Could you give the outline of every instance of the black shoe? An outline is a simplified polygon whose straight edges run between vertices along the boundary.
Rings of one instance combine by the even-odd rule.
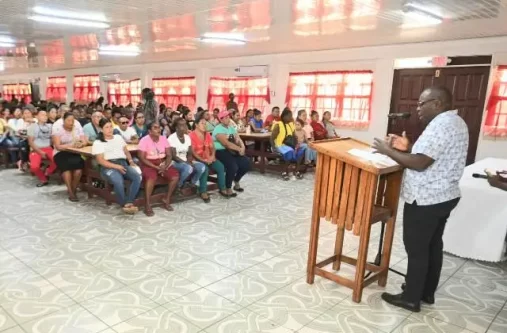
[[[46,182],[41,182],[36,185],[36,187],[43,187],[49,184],[47,180]]]
[[[414,312],[420,312],[420,305],[419,303],[415,303],[409,302],[403,299],[403,294],[393,295],[394,294],[384,293],[380,296],[384,301],[394,306],[398,307]]]
[[[420,300],[423,302],[427,304],[432,305],[435,303],[435,299],[434,296],[422,296],[424,297]],[[401,288],[404,292],[406,288],[406,283],[402,283]]]

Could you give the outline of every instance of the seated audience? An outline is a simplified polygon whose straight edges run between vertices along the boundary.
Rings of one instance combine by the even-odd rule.
[[[119,128],[119,120],[123,115],[121,108],[117,107],[112,110],[112,122],[113,126],[115,129]]]
[[[254,110],[252,109],[248,109],[245,116],[244,120],[245,126],[251,122],[251,121],[254,117]]]
[[[218,116],[220,123],[214,130],[213,133],[214,144],[216,151],[216,158],[224,165],[226,173],[226,192],[228,197],[234,197],[238,194],[232,192],[232,184],[234,180],[234,191],[239,192],[243,192],[244,190],[240,185],[240,181],[245,174],[249,171],[251,166],[248,158],[244,156],[245,154],[245,147],[242,140],[239,138],[238,134],[234,128],[230,126],[230,117],[228,111],[221,111]]]
[[[230,123],[232,127],[234,127],[238,133],[243,133],[246,131],[245,126],[244,120],[240,118],[240,114],[239,111],[233,110],[231,113],[231,110],[229,110],[231,117]]]
[[[172,134],[171,129],[169,125],[169,122],[164,118],[162,118],[159,123],[160,123],[161,127],[161,135],[167,138]]]
[[[50,124],[54,124],[58,118],[56,117],[58,116],[56,107],[52,106],[51,106],[47,114],[47,119],[48,117],[47,123]]]
[[[317,111],[312,111],[311,114],[311,122],[310,124],[313,130],[315,140],[322,140],[327,139],[327,131],[323,124],[319,122],[319,115]]]
[[[132,127],[134,128],[139,139],[140,139],[147,135],[148,131],[147,127],[145,123],[145,117],[143,113],[139,111],[137,111],[134,115],[134,123]]]
[[[210,119],[210,115],[208,110],[204,110],[203,112],[203,116],[206,122],[206,131],[210,133],[212,133],[215,127],[216,127],[216,123],[214,122]]]
[[[122,116],[119,120],[119,126],[118,131],[126,143],[131,144],[136,144],[139,142],[139,138],[136,131],[133,127],[129,127],[129,120],[126,116]]]
[[[207,190],[207,181],[209,172],[209,168],[211,168],[215,171],[217,178],[219,191],[221,195],[228,198],[228,194],[226,190],[225,181],[225,172],[224,165],[216,159],[212,136],[206,131],[206,121],[204,118],[202,113],[197,115],[195,120],[196,126],[195,130],[189,134],[192,145],[192,151],[194,159],[204,164],[205,168],[199,183],[199,193],[204,202],[208,203],[210,200]]]
[[[213,116],[211,120],[211,121],[216,127],[219,123],[220,125],[220,119],[219,121],[218,116],[220,112],[219,108],[214,108],[213,111]]]
[[[29,127],[34,123],[36,123],[36,119],[34,119],[31,109],[27,107],[23,111],[22,116],[23,122],[20,129],[18,131],[18,137],[19,139],[18,146],[20,150],[20,159],[18,162],[18,169],[22,171],[26,171],[29,160],[29,148],[27,132]]]
[[[338,136],[336,132],[335,128],[332,122],[331,121],[331,114],[329,111],[325,111],[323,115],[323,122],[324,126],[327,131],[327,137],[330,138],[337,138]]]
[[[305,148],[299,145],[295,131],[295,126],[291,109],[285,108],[281,115],[281,120],[273,125],[273,130],[271,136],[271,144],[275,151],[280,153],[286,165],[286,170],[282,174],[282,178],[285,180],[290,180],[289,169],[291,164],[295,162],[296,166],[294,173],[294,176],[299,179],[303,179],[303,176],[299,169],[305,155]]]
[[[305,110],[299,110],[297,119],[300,119],[304,124],[303,129],[305,133],[307,141],[307,142],[311,142],[314,141],[314,135],[312,126],[307,122],[307,114]],[[305,151],[305,164],[315,164],[316,162],[317,155],[316,151],[311,148],[310,149],[309,145]]]
[[[264,128],[263,126],[262,113],[260,110],[256,109],[254,111],[254,117],[250,120],[249,125],[251,127],[252,133],[259,133],[263,132]]]
[[[9,109],[4,109],[1,114],[0,121],[0,147],[11,148],[15,148],[17,145],[10,133],[13,130],[9,127],[8,121],[11,115]],[[16,163],[18,159],[18,155],[16,151],[10,149],[9,153],[10,157],[12,163]]]
[[[29,154],[30,170],[40,181],[37,187],[41,187],[48,184],[48,176],[54,173],[57,167],[54,161],[53,150],[51,146],[51,139],[52,125],[47,123],[47,112],[40,110],[37,115],[38,122],[29,126],[27,132],[29,145],[31,149],[31,153]],[[42,160],[49,160],[49,165],[44,173],[41,169]]]
[[[83,131],[85,135],[87,138],[89,144],[93,144],[93,142],[97,139],[99,134],[101,131],[99,124],[100,120],[104,118],[101,112],[97,111],[92,114],[91,121],[83,127]]]
[[[102,131],[98,134],[98,139],[94,141],[92,148],[92,152],[100,166],[100,172],[102,177],[113,185],[114,191],[117,201],[120,205],[125,213],[130,214],[135,214],[139,209],[133,204],[140,189],[141,181],[141,175],[136,169],[137,165],[135,164],[124,140],[121,135],[113,135],[114,130],[111,121],[104,118],[100,120],[99,125]],[[128,194],[125,193],[125,180],[129,180],[130,184]]]
[[[142,174],[145,182],[145,208],[144,213],[148,216],[153,216],[154,213],[151,207],[151,198],[157,179],[159,175],[168,181],[168,190],[166,198],[163,201],[164,207],[169,211],[173,211],[171,204],[171,197],[178,184],[179,178],[179,174],[177,170],[171,166],[172,160],[172,155],[168,141],[161,136],[161,129],[159,123],[153,122],[147,125],[148,134],[141,139],[138,146],[139,152],[138,156],[141,161]]]
[[[180,179],[178,185],[180,189],[189,176],[193,175],[190,181],[192,185],[196,185],[198,181],[203,181],[207,182],[207,178],[203,180],[202,177],[206,168],[204,164],[198,161],[194,161],[190,137],[187,133],[188,129],[186,121],[182,118],[178,118],[176,121],[176,132],[170,135],[168,141],[171,149],[173,160],[173,167],[177,169],[180,175]]]
[[[264,123],[264,128],[268,130],[269,131],[271,131],[274,123],[280,121],[280,108],[276,106],[272,108],[272,111],[270,115],[268,115]]]
[[[87,141],[83,131],[78,122],[77,125],[72,112],[66,112],[62,119],[62,127],[53,125],[52,130],[52,139],[54,146],[54,160],[58,168],[62,172],[62,177],[66,185],[70,201],[74,202],[78,202],[77,190],[82,174],[84,166],[84,161],[80,154],[67,151],[65,150],[69,148],[81,148],[85,146]]]

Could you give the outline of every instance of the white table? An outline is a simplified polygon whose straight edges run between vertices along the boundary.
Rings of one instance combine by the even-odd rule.
[[[467,167],[460,182],[462,197],[457,207],[452,213],[447,223],[444,235],[444,251],[461,257],[486,261],[497,262],[505,259],[507,224],[507,192],[491,187],[486,179],[477,179],[472,177],[473,172],[483,174],[486,168],[494,170],[507,170],[507,159],[486,158]]]

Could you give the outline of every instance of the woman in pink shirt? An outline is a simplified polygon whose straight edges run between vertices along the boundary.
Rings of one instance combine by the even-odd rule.
[[[158,176],[165,178],[168,182],[168,190],[166,198],[162,200],[165,208],[169,211],[173,211],[171,204],[171,198],[173,193],[177,186],[179,179],[179,172],[173,167],[171,167],[172,160],[172,156],[169,144],[166,138],[161,136],[161,129],[158,123],[154,122],[147,125],[148,134],[140,140],[138,147],[139,151],[138,156],[141,162],[142,175],[145,181],[145,209],[144,211],[147,216],[153,216],[154,213],[151,207],[151,198]]]

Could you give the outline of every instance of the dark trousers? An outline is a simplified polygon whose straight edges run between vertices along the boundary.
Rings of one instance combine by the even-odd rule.
[[[232,181],[239,182],[244,175],[250,170],[251,164],[248,158],[244,156],[230,154],[232,153],[227,150],[224,149],[220,150],[216,150],[216,158],[225,166],[226,180],[225,185],[227,189],[232,188]]]
[[[439,282],[443,260],[443,242],[442,238],[447,220],[451,212],[456,206],[460,199],[458,198],[453,200],[433,205],[419,206],[415,201],[411,204],[405,203],[403,215],[403,237],[404,243],[408,256],[408,265],[406,279],[406,287],[403,295],[405,300],[418,303],[424,297],[434,296],[436,290]]]

